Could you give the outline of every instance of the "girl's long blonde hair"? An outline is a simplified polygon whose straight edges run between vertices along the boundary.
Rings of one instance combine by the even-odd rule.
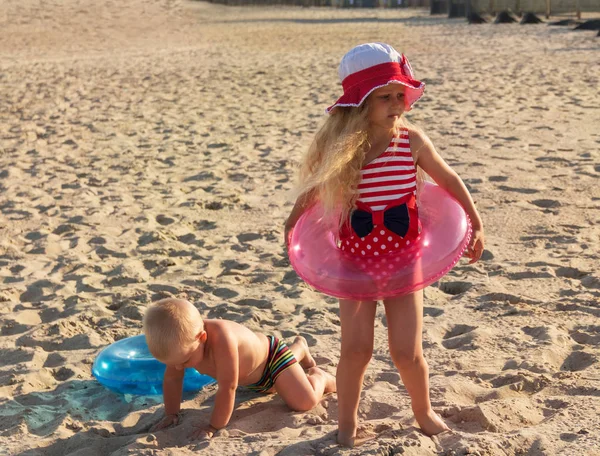
[[[366,154],[370,147],[368,135],[368,107],[365,103],[359,107],[337,107],[328,117],[316,135],[304,159],[300,169],[299,191],[300,195],[314,195],[321,203],[326,213],[339,211],[341,216],[340,222],[346,220],[356,201],[358,194],[358,185],[360,181],[360,171],[363,165]]]
[[[340,225],[344,223],[352,211],[358,198],[358,188],[361,178],[360,172],[364,164],[365,157],[371,146],[369,140],[368,103],[364,102],[360,107],[348,107],[338,106],[328,117],[316,135],[301,165],[298,191],[299,195],[311,195],[320,201],[325,213],[340,213]],[[409,129],[418,129],[402,116],[397,127],[405,127]],[[426,175],[421,169],[417,167],[417,181],[420,190],[422,181],[426,179]]]

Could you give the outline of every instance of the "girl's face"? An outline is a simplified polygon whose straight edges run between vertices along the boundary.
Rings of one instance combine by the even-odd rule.
[[[377,89],[371,93],[368,99],[369,107],[368,119],[373,127],[379,127],[385,129],[392,129],[401,116],[404,111],[404,94],[405,88],[402,84],[392,83]]]

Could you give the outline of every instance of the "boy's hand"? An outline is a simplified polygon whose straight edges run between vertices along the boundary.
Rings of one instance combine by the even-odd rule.
[[[464,255],[471,260],[469,263],[470,264],[474,263],[480,259],[484,250],[484,235],[483,230],[473,230],[472,238],[468,247]]]
[[[155,432],[159,430],[164,429],[173,425],[175,425],[179,424],[179,415],[177,414],[171,414],[164,416],[159,422],[150,428],[150,432]]]
[[[218,430],[209,424],[208,426],[202,426],[197,428],[191,433],[189,437],[194,440],[198,439],[201,440],[210,440],[213,436]]]

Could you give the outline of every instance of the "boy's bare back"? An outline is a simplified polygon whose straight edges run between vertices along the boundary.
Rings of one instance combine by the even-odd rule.
[[[206,319],[204,323],[204,329],[207,334],[203,360],[194,366],[200,373],[208,375],[219,381],[219,374],[233,369],[237,366],[238,385],[243,386],[249,385],[259,381],[265,368],[269,350],[268,338],[264,335],[255,333],[249,329],[233,321]]]

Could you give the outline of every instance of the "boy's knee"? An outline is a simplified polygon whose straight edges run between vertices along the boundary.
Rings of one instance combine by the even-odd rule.
[[[310,395],[305,397],[300,398],[296,398],[291,404],[288,404],[289,407],[298,412],[304,412],[308,411],[312,409],[317,405],[318,401],[315,395]]]

